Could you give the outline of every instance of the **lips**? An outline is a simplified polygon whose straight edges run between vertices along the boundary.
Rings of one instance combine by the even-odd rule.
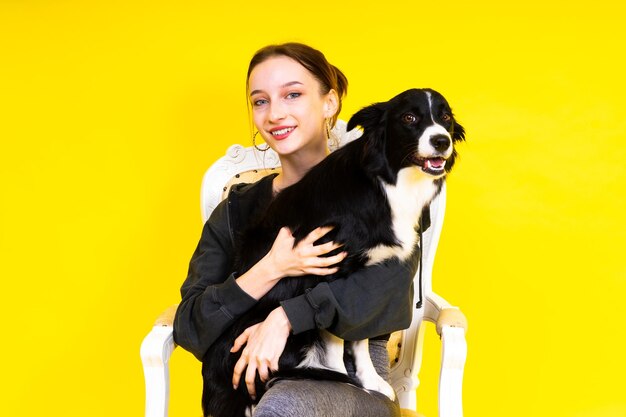
[[[280,126],[271,130],[270,131],[270,132],[273,138],[277,140],[281,140],[286,138],[294,131],[296,127],[294,126]]]
[[[426,173],[432,175],[442,175],[445,171],[445,164],[446,160],[441,157],[435,157],[425,158],[417,156],[413,156],[413,163],[418,166]]]

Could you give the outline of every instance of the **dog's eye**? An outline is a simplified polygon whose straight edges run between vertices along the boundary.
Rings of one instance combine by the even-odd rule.
[[[417,116],[411,113],[405,113],[402,117],[402,121],[408,124],[415,123],[417,120]]]
[[[448,113],[443,113],[442,118],[442,119],[444,122],[448,122],[451,121],[451,115]]]

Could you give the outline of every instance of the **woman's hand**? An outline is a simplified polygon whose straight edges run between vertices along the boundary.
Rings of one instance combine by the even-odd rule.
[[[329,267],[340,262],[347,256],[346,251],[329,257],[320,257],[342,246],[343,245],[331,242],[315,246],[314,242],[328,233],[333,227],[321,227],[314,230],[294,247],[295,239],[288,228],[282,227],[279,231],[271,249],[261,260],[241,276],[236,279],[239,286],[252,297],[258,300],[274,287],[279,280],[288,276],[299,276],[309,274],[313,274],[322,276],[337,273],[338,267]]]
[[[235,365],[232,382],[235,390],[238,386],[245,369],[245,382],[250,396],[254,399],[256,395],[255,386],[255,379],[257,371],[262,382],[266,382],[269,378],[270,371],[277,371],[279,359],[284,350],[291,328],[289,321],[282,307],[278,307],[270,313],[264,321],[248,328],[235,340],[231,352],[237,352],[245,345],[240,358]]]
[[[292,276],[298,276],[310,274],[319,275],[329,275],[337,272],[338,267],[330,267],[340,262],[347,256],[347,252],[342,252],[333,256],[327,257],[320,257],[322,256],[342,246],[342,245],[331,241],[320,245],[313,245],[316,241],[330,232],[334,227],[319,227],[311,232],[294,247],[295,239],[288,228],[284,227],[280,229],[272,247],[265,259],[270,262],[281,277]]]

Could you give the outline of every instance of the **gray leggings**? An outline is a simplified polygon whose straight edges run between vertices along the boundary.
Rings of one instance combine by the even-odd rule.
[[[378,392],[371,392],[343,383],[331,381],[291,380],[279,380],[264,394],[254,411],[253,417],[348,417],[352,416],[365,417],[400,417],[399,405]],[[377,371],[383,378],[388,379],[389,369],[389,360],[386,346],[387,342],[380,340],[370,340],[370,354],[374,365]],[[347,359],[346,366],[348,373],[353,374],[354,370],[353,364]]]

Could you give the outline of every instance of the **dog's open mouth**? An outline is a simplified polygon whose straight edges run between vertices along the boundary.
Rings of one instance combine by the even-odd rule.
[[[441,175],[445,170],[445,164],[446,160],[440,157],[426,158],[419,157],[415,156],[412,161],[418,166],[426,173],[433,175]]]

